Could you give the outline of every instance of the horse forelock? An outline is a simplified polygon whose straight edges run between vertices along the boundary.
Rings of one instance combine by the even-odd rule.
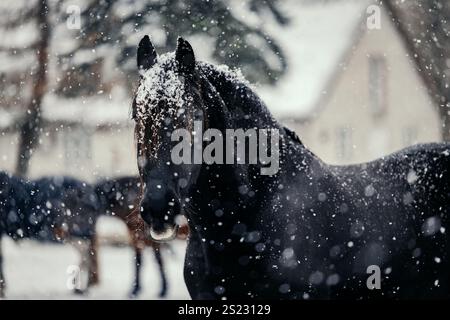
[[[138,87],[136,91],[133,103],[133,117],[136,123],[136,137],[138,144],[142,147],[138,150],[141,156],[143,152],[148,152],[152,155],[156,156],[156,151],[160,144],[158,137],[159,129],[167,117],[173,118],[184,108],[186,99],[184,79],[177,72],[177,66],[174,53],[169,53],[158,56],[157,61],[152,67],[141,74],[141,79]]]

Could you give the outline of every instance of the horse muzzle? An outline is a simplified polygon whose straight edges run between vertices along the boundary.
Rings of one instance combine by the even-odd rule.
[[[149,235],[152,240],[158,242],[164,242],[172,240],[177,236],[178,228],[179,228],[177,224],[172,225],[166,224],[164,224],[164,226],[165,227],[156,229],[152,226],[150,226],[149,231]]]

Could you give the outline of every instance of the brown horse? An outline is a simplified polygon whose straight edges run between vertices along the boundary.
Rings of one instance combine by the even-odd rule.
[[[78,280],[85,280],[81,275],[88,275],[86,281],[78,281],[74,288],[75,292],[80,292],[98,281],[96,269],[96,248],[95,226],[98,214],[98,201],[93,188],[88,183],[74,178],[62,176],[49,176],[40,178],[36,180],[26,180],[4,172],[0,172],[0,241],[3,234],[15,240],[30,239],[73,244],[81,253],[81,262],[79,266],[80,274],[76,276]],[[2,256],[0,243],[0,297],[4,296],[6,285],[2,268]]]
[[[139,178],[135,177],[120,177],[113,179],[106,179],[99,182],[95,185],[95,190],[100,203],[100,208],[105,215],[116,217],[123,221],[127,226],[130,237],[131,244],[134,249],[135,255],[135,276],[130,296],[135,297],[139,294],[141,289],[140,272],[142,264],[142,252],[145,247],[152,247],[160,273],[162,287],[158,296],[163,297],[167,294],[167,279],[165,273],[163,260],[161,254],[161,244],[154,241],[147,235],[144,222],[136,209],[139,201],[141,190],[141,183]],[[187,224],[179,228],[178,238],[182,239],[186,239],[188,232]],[[91,256],[97,256],[95,253]]]
[[[87,183],[70,177],[46,177],[33,181],[23,181],[11,175],[0,172],[0,241],[2,234],[8,235],[14,239],[29,238],[60,242],[74,245],[80,253],[81,261],[79,267],[81,275],[87,274],[86,280],[73,290],[77,293],[84,293],[92,286],[99,283],[98,260],[98,244],[96,232],[96,220],[102,214],[116,217],[124,221],[129,231],[131,243],[135,252],[135,276],[131,296],[139,295],[140,288],[140,268],[142,264],[142,250],[147,246],[152,247],[161,273],[162,285],[160,296],[165,296],[167,291],[167,284],[162,257],[160,251],[161,244],[151,240],[144,228],[144,223],[136,209],[141,189],[140,178],[126,177],[98,182],[94,187]],[[3,260],[0,243],[0,298],[5,294],[5,283],[2,266]],[[189,230],[186,225],[179,229],[178,238],[186,239]],[[19,218],[15,219],[5,219],[10,216],[14,213]],[[41,221],[32,224],[28,221]],[[70,211],[70,216],[64,213]]]

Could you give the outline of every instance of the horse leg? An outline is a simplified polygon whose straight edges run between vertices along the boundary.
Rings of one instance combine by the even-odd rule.
[[[75,241],[75,248],[79,251],[80,255],[79,272],[80,270],[79,279],[79,285],[74,288],[74,293],[79,294],[84,294],[88,288],[89,284],[90,264],[90,245],[83,241]],[[83,276],[87,273],[87,279]]]
[[[157,263],[159,268],[161,279],[161,290],[159,294],[159,297],[165,297],[167,293],[167,287],[168,287],[165,273],[163,260],[162,257],[160,250],[160,246],[154,244],[153,247],[154,252]]]
[[[3,298],[5,295],[6,284],[3,271],[3,257],[1,235],[0,233],[0,298]]]
[[[97,238],[95,235],[90,238],[88,252],[89,258],[88,256],[89,261],[88,265],[89,269],[88,282],[87,287],[89,288],[90,286],[97,285],[99,282],[98,265],[98,247]]]
[[[140,273],[142,262],[142,250],[139,246],[135,245],[134,247],[135,253],[135,278],[133,284],[132,290],[130,296],[134,298],[138,296],[141,290],[140,279]]]

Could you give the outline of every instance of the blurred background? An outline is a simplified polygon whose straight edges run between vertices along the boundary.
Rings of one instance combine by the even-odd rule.
[[[240,68],[275,116],[298,133],[301,140],[315,153],[329,163],[342,164],[369,161],[412,144],[450,140],[450,21],[450,2],[445,0],[235,0],[2,0],[0,6],[0,170],[33,178],[45,175],[70,175],[92,182],[102,178],[137,174],[132,122],[130,118],[131,97],[138,78],[135,60],[137,42],[148,33],[160,53],[174,50],[179,34],[191,42],[199,60]],[[77,255],[69,248],[23,241],[17,244],[7,239],[4,251],[12,298],[40,298],[71,297],[65,286],[66,268]],[[111,237],[127,243],[127,231],[122,222],[103,217],[97,226],[106,249],[101,251],[101,283],[87,298],[124,298],[132,277],[132,252],[125,246],[109,246]],[[180,241],[165,253],[169,275],[169,298],[189,298],[182,277],[184,242]],[[156,267],[149,251],[145,265],[142,298],[156,298],[159,285]]]

